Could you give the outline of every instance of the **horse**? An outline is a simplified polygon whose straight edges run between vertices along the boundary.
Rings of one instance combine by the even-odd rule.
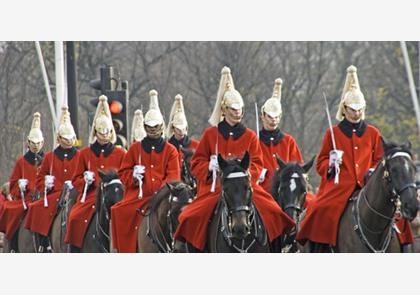
[[[207,240],[207,245],[209,252],[221,252],[223,253],[236,252],[244,253],[249,252],[270,252],[270,247],[264,225],[254,204],[252,198],[253,193],[248,170],[250,163],[249,153],[247,151],[241,160],[238,159],[226,160],[219,154],[218,161],[221,173],[220,177],[222,188],[221,196],[209,225]]]
[[[353,194],[340,220],[338,231],[337,244],[333,251],[336,252],[372,252],[376,253],[395,252],[400,252],[401,248],[394,229],[396,214],[400,214],[405,218],[411,221],[416,217],[418,209],[419,203],[417,199],[417,191],[415,181],[415,169],[410,151],[411,143],[400,145],[383,141],[384,152],[384,156],[369,179],[364,187]]]
[[[277,161],[280,169],[276,171],[272,179],[271,188],[271,194],[285,213],[295,221],[297,228],[280,239],[280,248],[282,252],[298,252],[298,246],[295,239],[298,229],[304,207],[309,186],[307,175],[313,165],[316,156],[313,156],[313,158],[305,164],[301,165],[295,161],[286,163],[277,156]]]
[[[138,232],[138,252],[143,253],[155,253],[159,252],[164,253],[171,253],[174,249],[174,238],[173,236],[178,225],[178,217],[184,207],[190,203],[191,203],[195,195],[194,189],[187,184],[178,181],[166,183],[160,190],[156,192],[151,201],[147,212],[140,225]]]
[[[64,253],[69,252],[69,245],[64,242],[64,239],[66,231],[68,218],[72,207],[76,201],[78,192],[74,188],[70,190],[65,185],[60,196],[57,213],[52,224],[51,230],[49,235],[53,252]]]
[[[95,205],[96,211],[92,218],[86,233],[81,250],[82,253],[106,253],[110,252],[110,247],[111,241],[109,233],[110,223],[110,208],[116,203],[122,199],[124,194],[124,187],[115,170],[111,170],[106,172],[98,170],[101,180],[100,184],[96,192],[96,203]]]
[[[197,187],[197,183],[196,178],[192,175],[190,162],[192,157],[194,153],[193,150],[188,149],[181,147],[180,149],[183,154],[183,159],[181,169],[181,179],[184,183],[188,185],[196,192]]]

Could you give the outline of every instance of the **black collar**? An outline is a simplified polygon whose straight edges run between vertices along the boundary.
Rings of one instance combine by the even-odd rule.
[[[143,148],[147,153],[151,153],[152,150],[154,150],[158,153],[160,153],[163,149],[166,143],[162,136],[157,139],[153,139],[147,136],[141,141],[141,144]]]
[[[29,150],[24,155],[25,160],[31,164],[31,165],[38,166],[42,163],[44,157],[44,153],[45,152],[41,151],[38,153],[34,153]]]
[[[278,128],[272,131],[267,130],[263,128],[259,133],[260,140],[265,144],[269,146],[272,141],[273,145],[277,145],[284,137],[284,133]]]
[[[227,139],[231,136],[236,140],[244,134],[246,130],[246,127],[241,123],[239,123],[232,127],[225,121],[227,120],[224,120],[218,124],[218,130],[226,140]]]
[[[191,143],[191,139],[187,136],[189,135],[185,135],[181,140],[178,140],[174,137],[176,136],[174,135],[169,139],[169,143],[173,144],[179,151],[180,147],[187,148]]]
[[[70,149],[64,149],[60,144],[54,151],[54,153],[59,159],[63,161],[66,157],[69,160],[71,160],[75,155],[77,151],[78,150],[74,147],[68,148]]]
[[[362,120],[358,123],[352,123],[346,119],[344,118],[338,125],[338,126],[343,133],[348,137],[351,138],[353,133],[353,130],[355,130],[356,135],[359,137],[361,137],[364,133],[366,129],[367,125],[364,120]]]
[[[115,145],[110,142],[104,145],[100,145],[96,140],[94,143],[90,145],[90,148],[98,158],[100,155],[102,151],[104,155],[106,157],[110,155],[114,149],[115,147]]]

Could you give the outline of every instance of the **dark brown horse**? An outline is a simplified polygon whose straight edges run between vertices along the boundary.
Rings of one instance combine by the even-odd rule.
[[[81,252],[86,253],[106,253],[110,252],[110,246],[111,242],[109,233],[110,223],[110,207],[122,199],[124,194],[124,187],[118,176],[117,172],[113,170],[106,172],[98,170],[101,179],[101,183],[96,192],[96,203],[95,205],[96,211],[90,223],[85,236]]]
[[[316,156],[315,156],[309,161],[302,165],[294,161],[286,163],[277,157],[277,161],[280,169],[276,171],[272,179],[271,190],[272,195],[283,211],[293,219],[298,227],[300,222],[300,218],[303,211],[307,193],[309,189],[309,185],[307,179],[307,174],[312,167]],[[280,248],[282,252],[298,252],[298,247],[295,239],[298,229],[297,227],[295,230],[285,235],[279,240],[280,244]]]
[[[181,147],[180,150],[183,154],[183,159],[181,169],[181,179],[184,183],[188,185],[196,192],[197,182],[191,171],[191,159],[194,153],[192,150]]]
[[[270,252],[270,247],[268,242],[267,235],[264,225],[254,204],[252,196],[253,194],[248,171],[250,160],[249,154],[247,151],[242,159],[224,160],[220,153],[218,156],[218,161],[221,173],[220,178],[221,180],[222,190],[220,198],[209,226],[207,241],[207,245],[209,252],[225,253],[234,252],[246,253],[247,252]]]
[[[188,185],[182,182],[175,181],[166,184],[153,196],[149,206],[149,208],[142,221],[138,233],[138,252],[145,253],[154,253],[158,252],[167,253],[173,252],[174,240],[173,236],[179,223],[178,221],[178,217],[184,207],[192,202],[195,195],[194,190]]]
[[[416,217],[419,204],[417,198],[417,193],[415,181],[415,167],[411,157],[410,144],[400,145],[383,142],[385,154],[382,160],[377,166],[375,170],[365,186],[359,191],[355,192],[343,214],[339,225],[337,241],[337,247],[333,250],[339,252],[373,252],[377,253],[390,252],[400,252],[401,250],[394,228],[396,212],[401,212],[402,217],[411,221]]]

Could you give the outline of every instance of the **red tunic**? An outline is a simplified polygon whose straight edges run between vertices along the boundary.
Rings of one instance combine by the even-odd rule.
[[[0,231],[5,233],[8,240],[11,240],[15,232],[18,228],[22,219],[24,218],[26,211],[23,207],[19,188],[18,184],[18,180],[24,178],[29,180],[25,194],[25,199],[27,206],[31,201],[31,195],[36,193],[36,177],[41,165],[41,161],[37,158],[35,163],[35,156],[32,152],[28,151],[25,156],[18,159],[16,163],[10,179],[10,193],[14,200],[12,201],[7,201],[4,203],[3,210],[0,216]],[[38,154],[42,156],[43,158],[43,154]]]
[[[363,134],[359,138],[358,131],[350,129],[351,137],[348,137],[344,132],[345,121],[339,124],[342,128],[338,126],[333,126],[337,149],[344,151],[343,162],[340,167],[339,184],[335,185],[333,177],[327,179],[327,172],[329,164],[329,152],[333,149],[330,130],[328,129],[324,137],[322,146],[317,161],[317,171],[321,177],[321,181],[318,194],[315,201],[309,207],[305,217],[302,222],[300,230],[296,239],[302,242],[309,240],[320,243],[329,244],[335,246],[338,232],[338,227],[340,218],[346,207],[349,199],[357,187],[363,187],[365,174],[369,168],[374,168],[381,159],[383,155],[383,150],[380,138],[380,134],[379,130],[372,126],[364,123],[366,128]]]
[[[184,160],[184,153],[178,149],[183,148],[188,149],[194,152],[195,152],[199,144],[199,141],[195,139],[186,136],[180,141],[176,140],[174,136],[173,136],[167,141],[170,143],[174,146],[175,146],[178,152],[179,156],[179,164],[181,168]]]
[[[238,131],[236,127],[225,135],[227,139],[222,135],[223,130],[230,129],[225,121],[219,123],[219,130],[215,127],[209,127],[205,131],[198,147],[192,159],[192,172],[196,177],[198,181],[198,189],[197,198],[181,212],[179,219],[180,223],[175,234],[175,239],[184,239],[196,248],[203,250],[207,240],[207,230],[209,221],[220,198],[221,188],[219,181],[217,181],[215,192],[210,192],[212,181],[207,179],[209,172],[208,168],[210,156],[219,153],[225,158],[243,157],[246,151],[249,151],[251,163],[249,169],[251,176],[251,181],[253,189],[253,200],[261,216],[269,237],[271,241],[283,233],[285,230],[294,226],[294,222],[280,208],[271,195],[264,191],[262,187],[256,184],[263,165],[262,153],[258,139],[254,132],[247,128],[243,131]],[[218,148],[216,152],[216,142],[218,142]]]
[[[180,171],[178,153],[175,147],[161,139],[153,141],[146,137],[141,143],[136,142],[131,145],[124,159],[119,172],[120,177],[125,186],[125,195],[123,200],[111,207],[112,230],[113,246],[119,252],[136,252],[137,248],[137,242],[138,228],[141,222],[143,215],[136,211],[138,208],[146,208],[154,193],[160,189],[165,183],[175,180],[180,180]],[[140,164],[145,166],[145,171],[142,185],[143,197],[139,200],[139,184],[134,182],[133,173],[133,167]]]
[[[294,138],[290,135],[286,133],[283,133],[283,137],[277,142],[274,136],[269,138],[271,142],[264,141],[260,135],[260,144],[263,156],[264,167],[267,171],[264,182],[261,185],[269,194],[271,190],[271,182],[272,178],[276,172],[279,168],[278,163],[276,159],[276,154],[285,162],[296,161],[302,163],[303,159],[299,148]],[[274,145],[273,141],[278,143],[275,144]]]
[[[95,199],[96,201],[95,191],[99,186],[101,180],[97,169],[105,170],[114,169],[118,170],[125,154],[125,150],[110,143],[106,145],[102,146],[96,142],[89,147],[84,148],[80,153],[77,167],[73,179],[73,184],[75,188],[79,193],[77,200],[70,212],[68,225],[66,231],[65,242],[80,248],[82,247],[85,234],[91,220],[91,219],[96,211],[95,206]],[[95,172],[95,180],[93,184],[89,186],[86,196],[85,203],[81,202],[85,182],[83,174],[87,170]]]
[[[45,236],[48,236],[52,224],[57,212],[57,207],[62,188],[66,180],[72,180],[73,175],[77,165],[79,156],[79,152],[76,148],[64,149],[59,146],[52,152],[47,153],[37,177],[36,184],[38,191],[41,192],[41,198],[29,206],[28,215],[25,226],[27,229]],[[48,207],[44,207],[45,184],[44,184],[46,175],[51,175],[55,176],[54,183],[54,187],[47,193]]]

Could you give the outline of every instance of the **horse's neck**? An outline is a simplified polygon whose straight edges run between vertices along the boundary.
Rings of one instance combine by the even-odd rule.
[[[394,205],[390,200],[390,193],[389,193],[386,181],[383,177],[384,172],[384,168],[382,164],[378,166],[377,170],[371,177],[364,188],[364,192],[366,199],[364,201],[364,196],[362,195],[358,196],[363,199],[359,200],[360,208],[360,215],[363,221],[363,222],[371,224],[374,230],[383,229],[390,225],[390,221],[383,217],[373,211],[374,210],[387,217],[392,218],[395,209]],[[366,202],[367,199],[368,205]]]
[[[169,232],[167,218],[171,218],[168,216],[167,215],[170,208],[170,204],[169,203],[168,198],[163,198],[160,203],[157,207],[156,213],[157,221],[159,224],[162,230],[165,235]]]

